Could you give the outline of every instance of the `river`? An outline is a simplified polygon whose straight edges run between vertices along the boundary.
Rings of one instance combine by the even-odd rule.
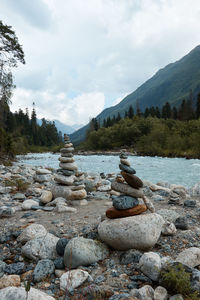
[[[129,161],[131,162],[131,166],[135,169],[137,173],[136,175],[142,179],[148,180],[154,183],[161,181],[164,181],[170,183],[181,184],[187,187],[190,187],[196,183],[200,181],[200,159],[169,158],[153,157],[143,156],[129,156]],[[79,171],[90,172],[95,172],[99,173],[104,172],[105,174],[112,173],[119,173],[119,157],[117,156],[91,155],[87,156],[79,155],[75,155],[74,157],[79,170]],[[55,168],[59,168],[59,163],[58,159],[60,155],[58,154],[46,153],[42,153],[36,154],[33,153],[25,155],[18,155],[18,163],[29,164],[34,166],[38,166]]]

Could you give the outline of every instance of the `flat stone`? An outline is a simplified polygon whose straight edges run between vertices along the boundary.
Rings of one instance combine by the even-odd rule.
[[[87,271],[84,271],[80,269],[76,269],[78,270],[72,270],[65,273],[60,277],[60,289],[64,291],[77,288],[78,287],[84,282],[87,280],[90,275],[89,274]]]
[[[147,209],[146,205],[138,205],[134,207],[129,209],[123,210],[118,210],[113,207],[108,209],[106,212],[106,216],[111,219],[117,218],[121,218],[126,217],[138,215],[146,211]]]
[[[110,246],[117,250],[128,250],[130,249],[145,250],[149,249],[154,246],[159,239],[164,222],[163,218],[159,215],[155,213],[151,213],[149,214],[143,214],[129,217],[125,218],[113,219],[107,219],[100,223],[98,227],[98,232],[101,239],[103,241]]]
[[[73,163],[75,161],[74,158],[66,157],[59,157],[59,161],[61,161],[63,163]]]
[[[61,157],[71,157],[69,158],[73,157],[73,153],[61,153]]]
[[[123,183],[119,183],[115,181],[114,180],[111,184],[111,188],[116,191],[133,197],[136,198],[143,198],[144,195],[142,190],[140,189],[135,189],[131,187],[127,184]]]
[[[43,174],[39,175],[40,174],[35,174],[33,178],[34,178],[35,181],[40,183],[47,182],[51,180],[51,176],[53,175],[49,174],[41,175]]]
[[[69,186],[73,185],[74,180],[74,176],[73,175],[71,176],[67,176],[56,174],[54,178],[55,181],[64,185],[68,185]]]
[[[36,170],[36,174],[41,175],[51,174],[52,172],[50,170],[46,169],[39,168]]]
[[[130,162],[126,159],[121,158],[120,161],[120,163],[126,165],[130,167],[131,166]]]
[[[67,142],[66,144],[65,142],[64,148],[68,148],[73,147],[73,144],[69,142]]]
[[[65,170],[77,171],[77,169],[78,169],[76,164],[74,163],[61,163],[59,164],[60,168],[61,168]]]
[[[56,205],[55,211],[59,212],[57,213],[67,212],[72,213],[76,213],[77,211],[77,209],[66,205],[67,204],[59,203],[59,201]]]
[[[70,240],[67,244],[65,248],[64,257],[64,263],[66,267],[71,268],[76,268],[79,266],[87,266],[100,260],[104,259],[108,256],[109,252],[107,246],[104,244],[98,241],[90,239],[86,239],[82,237],[78,237]]]
[[[61,148],[60,151],[62,153],[71,153],[75,150],[74,149],[73,147],[68,147],[70,148]]]
[[[66,170],[62,169],[58,169],[57,172],[59,174],[66,176],[71,176],[76,174],[76,172],[74,171]]]
[[[120,210],[126,210],[134,207],[138,205],[139,203],[138,199],[128,196],[123,195],[116,197],[112,197],[113,201],[113,205],[115,209]]]
[[[142,180],[138,177],[132,174],[127,173],[123,171],[121,171],[121,174],[127,183],[132,187],[136,189],[142,188],[143,187],[143,183]]]
[[[128,166],[123,164],[119,164],[119,167],[121,170],[131,174],[136,174],[136,171],[132,168]]]

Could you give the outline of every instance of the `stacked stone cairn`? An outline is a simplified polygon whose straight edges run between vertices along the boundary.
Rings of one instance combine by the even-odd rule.
[[[87,201],[85,199],[87,195],[83,181],[83,173],[79,172],[76,163],[75,165],[75,160],[73,154],[74,149],[69,137],[64,133],[64,147],[60,149],[61,155],[59,158],[60,164],[59,162],[60,169],[58,169],[54,179],[56,181],[56,185],[54,186],[53,191],[54,198],[61,197],[71,201],[70,204],[75,205],[79,205],[84,199],[84,204],[87,204]],[[76,203],[74,202],[76,199]]]
[[[125,152],[122,151],[120,154],[120,162],[119,167],[121,171],[121,176],[117,176],[115,180],[112,182],[111,187],[115,191],[113,196],[112,194],[113,207],[108,209],[106,212],[106,216],[111,219],[118,218],[127,217],[131,216],[138,215],[144,212],[148,209],[152,212],[154,212],[154,208],[151,202],[145,197],[142,189],[143,183],[141,179],[135,175],[136,171],[132,168]]]

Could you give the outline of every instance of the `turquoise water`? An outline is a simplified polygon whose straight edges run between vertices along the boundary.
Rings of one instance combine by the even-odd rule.
[[[192,159],[188,160],[183,158],[164,158],[158,157],[136,156],[130,156],[129,161],[131,162],[131,166],[136,170],[137,176],[144,180],[148,180],[154,183],[161,181],[169,182],[170,183],[181,184],[187,187],[190,187],[196,183],[200,181],[200,159]],[[78,156],[74,155],[77,164],[80,171],[89,172],[96,172],[100,173],[103,172],[106,174],[111,173],[115,173],[119,172],[119,156],[90,155],[92,156]],[[50,167],[55,169],[59,167],[59,163],[58,159],[60,155],[59,154],[43,153],[41,154],[28,154],[24,156],[18,156],[19,162],[36,166]]]

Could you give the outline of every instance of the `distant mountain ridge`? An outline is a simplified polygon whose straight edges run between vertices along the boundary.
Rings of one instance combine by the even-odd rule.
[[[136,106],[139,105],[140,110],[144,111],[146,107],[157,106],[160,108],[167,102],[176,107],[180,105],[183,99],[188,97],[192,90],[193,100],[200,91],[200,44],[190,52],[185,56],[176,62],[168,64],[167,66],[161,69],[153,76],[133,92],[124,98],[121,102],[114,106],[107,108],[100,113],[96,118],[102,123],[105,118],[111,117],[120,113],[121,117],[131,104],[136,112]],[[71,139],[75,144],[79,143],[85,139],[87,128],[88,130],[89,124],[81,128],[72,134],[71,135]]]
[[[57,127],[58,132],[61,131],[63,135],[65,133],[67,134],[71,134],[83,126],[82,124],[75,124],[71,126],[67,125],[63,123],[58,120],[49,120],[47,120],[52,122],[54,121],[55,123],[56,129]],[[43,120],[39,119],[37,121],[39,125],[41,125]]]

